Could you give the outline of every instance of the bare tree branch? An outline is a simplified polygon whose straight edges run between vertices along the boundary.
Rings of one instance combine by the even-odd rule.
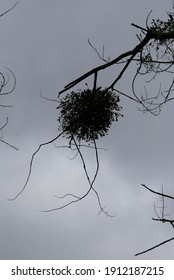
[[[142,186],[151,192],[156,194],[170,199],[174,199],[174,197],[169,195],[164,194],[153,190],[148,187],[144,184],[141,184]]]
[[[1,139],[0,138],[0,142],[1,142],[12,148],[16,150],[18,150],[20,149],[15,146]]]
[[[139,42],[133,49],[127,52],[123,53],[114,59],[108,62],[91,43],[88,38],[88,43],[94,50],[97,54],[100,59],[106,63],[93,69],[82,75],[78,78],[67,84],[64,89],[59,92],[58,97],[61,93],[65,92],[75,86],[82,81],[91,76],[94,75],[93,89],[97,88],[96,87],[99,72],[108,68],[109,67],[123,63],[124,65],[122,69],[119,73],[114,81],[108,86],[105,88],[120,91],[114,87],[123,76],[131,63],[131,62],[135,61],[139,62],[139,67],[138,65],[137,71],[133,79],[132,86],[133,93],[134,97],[131,96],[122,92],[122,95],[142,105],[142,109],[139,111],[145,112],[149,112],[156,116],[161,112],[162,105],[166,104],[169,101],[173,100],[174,98],[170,96],[173,90],[174,83],[172,82],[165,96],[161,90],[160,95],[161,99],[157,101],[157,97],[151,97],[146,95],[145,99],[142,95],[141,99],[136,93],[135,88],[135,81],[138,76],[145,75],[152,75],[148,81],[145,82],[150,82],[154,80],[158,74],[163,73],[174,73],[170,70],[173,66],[174,56],[173,46],[174,40],[174,34],[173,27],[172,23],[168,20],[164,22],[159,20],[152,20],[151,24],[148,23],[149,17],[152,11],[151,10],[146,19],[146,29],[136,24],[132,23],[132,27],[133,26],[141,30],[140,35],[137,35]],[[143,74],[140,71],[142,67],[146,70]],[[156,95],[159,97],[159,94]]]
[[[18,5],[20,1],[19,1],[15,4],[11,7],[11,8],[4,12],[5,13],[0,14],[0,18],[1,17],[8,13],[12,10]]]
[[[152,220],[157,221],[164,223],[170,223],[174,229],[174,220],[170,219],[162,218],[164,219],[160,218],[156,219],[158,218],[152,218]]]
[[[164,223],[169,223],[174,229],[174,220],[170,219],[167,219],[164,217],[169,216],[165,214],[165,210],[166,206],[165,205],[164,198],[173,199],[174,199],[174,197],[167,195],[163,193],[163,185],[162,188],[162,192],[158,192],[153,190],[145,185],[146,184],[140,184],[149,191],[155,194],[159,195],[162,201],[162,206],[160,207],[156,207],[156,205],[154,206],[154,210],[157,216],[157,218],[152,218],[152,220],[157,221]],[[160,246],[165,244],[173,240],[174,240],[174,237],[171,238],[160,243],[146,250],[136,254],[134,255],[136,256],[147,253],[148,252],[155,249]],[[157,209],[157,208],[161,208],[160,214],[158,214]]]
[[[171,238],[160,243],[146,250],[136,254],[134,255],[137,256],[143,254],[144,254],[159,247],[173,240],[174,240],[174,237]]]
[[[126,69],[130,63],[131,60],[135,57],[137,53],[139,53],[144,46],[148,43],[151,38],[150,33],[147,33],[144,39],[133,49],[120,55],[116,58],[112,60],[111,61],[97,67],[84,74],[75,80],[71,82],[64,87],[64,89],[59,92],[58,96],[60,96],[60,94],[68,90],[76,85],[85,79],[94,74],[111,66],[117,63],[123,59],[123,58],[131,56],[130,61],[129,59],[128,65],[123,68],[121,75],[118,76],[116,80],[118,81],[121,77],[123,73]]]

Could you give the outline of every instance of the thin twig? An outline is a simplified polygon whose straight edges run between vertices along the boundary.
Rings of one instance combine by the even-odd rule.
[[[103,52],[102,56],[100,55],[98,51],[92,44],[89,39],[88,37],[88,42],[89,44],[94,50],[97,54],[100,59],[105,62],[109,62],[110,60],[109,56],[108,59],[105,59],[104,56],[104,46],[103,48]]]
[[[16,78],[12,70],[7,67],[4,66],[4,68],[6,68],[12,75],[14,80],[14,84],[11,90],[7,92],[2,92],[4,93],[1,92],[0,95],[5,95],[9,94],[13,92],[16,86]],[[4,79],[4,82],[1,87],[1,91],[2,91],[2,88],[7,85],[8,81],[9,82],[9,78],[7,82],[6,83]],[[5,80],[5,77],[4,76],[1,72],[1,77],[2,75]]]
[[[156,248],[169,242],[173,240],[174,240],[174,237],[171,238],[160,243],[159,244],[152,247],[146,250],[136,254],[134,255],[136,256],[147,253],[148,252]]]
[[[3,16],[12,10],[17,6],[20,1],[17,2],[17,3],[13,5],[10,9],[1,14],[0,15],[1,18]]]
[[[131,25],[137,28],[146,32],[148,32],[148,30],[136,24],[132,23],[131,24]]]
[[[157,194],[161,196],[166,197],[170,199],[174,199],[174,197],[172,196],[167,195],[153,190],[148,187],[144,184],[141,184],[143,187],[147,189],[153,193]]]
[[[119,94],[124,96],[138,103],[140,102],[136,99],[132,97],[127,94],[125,94],[125,93],[120,91],[120,90],[113,88],[113,90],[114,90],[119,93]]]
[[[53,99],[43,96],[41,91],[40,90],[39,94],[41,97],[42,98],[48,101],[50,101],[58,103],[61,101],[54,99]]]
[[[0,128],[1,134],[2,132],[2,137],[0,138],[0,142],[1,142],[16,150],[19,150],[17,147],[11,144],[10,144],[3,139],[1,138],[3,138],[3,134],[2,130],[7,126],[8,122],[8,118],[7,116],[5,124]]]
[[[26,187],[30,178],[31,175],[33,162],[36,155],[43,146],[47,145],[52,143],[60,137],[64,132],[61,132],[61,133],[51,140],[47,141],[49,142],[45,142],[41,144],[40,144],[36,151],[34,152],[31,158],[30,163],[29,172],[25,183],[22,189],[14,198],[9,199],[7,200],[12,201],[14,200],[18,198],[16,197],[19,197]]]
[[[8,118],[7,116],[5,124],[0,128],[0,130],[3,130],[4,128],[4,126],[5,128],[8,123]]]
[[[72,150],[72,151],[76,151],[78,149],[70,147],[69,145],[62,145],[56,146],[58,145],[54,144],[55,148],[68,148]],[[95,147],[90,145],[80,144],[80,147],[84,147],[92,149],[95,149]],[[98,150],[101,150],[108,151],[108,149],[101,147],[97,147]],[[76,145],[72,143],[71,143],[71,146]]]
[[[80,197],[73,194],[68,194],[70,193],[66,194],[63,196],[59,196],[55,195],[56,198],[62,199],[69,196],[73,197],[77,199],[80,199]]]
[[[11,144],[10,144],[7,142],[1,139],[0,138],[0,142],[1,142],[12,148],[16,150],[18,150],[20,149],[15,146]]]

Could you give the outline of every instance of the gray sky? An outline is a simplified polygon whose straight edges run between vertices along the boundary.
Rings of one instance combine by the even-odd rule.
[[[56,99],[58,91],[75,78],[101,63],[95,52],[89,46],[87,42],[88,37],[99,51],[104,44],[106,54],[113,58],[125,51],[132,49],[138,43],[136,35],[137,30],[131,26],[132,22],[144,26],[146,17],[150,10],[154,10],[152,16],[165,18],[165,12],[171,10],[171,1],[155,0],[151,1],[101,0],[21,0],[17,7],[7,15],[0,19],[1,48],[0,55],[0,65],[8,67],[14,71],[17,81],[16,90],[9,96],[1,97],[0,104],[13,104],[14,108],[1,108],[1,123],[9,116],[9,124],[4,130],[5,140],[18,147],[19,151],[14,150],[1,143],[0,148],[1,155],[0,168],[1,175],[0,216],[1,229],[0,234],[0,259],[174,259],[173,245],[170,243],[146,254],[135,258],[134,254],[173,236],[172,228],[167,225],[153,222],[151,217],[155,217],[154,204],[160,205],[159,198],[141,187],[141,182],[159,191],[163,183],[165,193],[173,194],[173,146],[174,134],[171,120],[174,116],[172,103],[165,106],[158,117],[142,113],[137,110],[137,105],[121,97],[124,117],[112,126],[108,136],[98,144],[109,151],[99,150],[100,170],[95,186],[103,203],[110,214],[116,214],[116,218],[107,218],[104,214],[98,215],[99,209],[95,195],[92,193],[84,200],[61,210],[49,213],[42,213],[41,210],[57,207],[66,201],[57,200],[54,195],[63,195],[69,192],[76,194],[82,194],[87,190],[88,185],[80,159],[68,160],[75,155],[67,149],[56,149],[53,144],[43,148],[35,159],[31,176],[28,186],[16,201],[10,202],[6,199],[14,196],[21,190],[29,170],[29,163],[32,153],[37,149],[38,145],[57,136],[58,118],[56,107],[57,103],[43,100],[39,95],[40,90],[45,97]],[[113,68],[101,74],[101,85],[107,85],[118,73],[118,68]],[[133,67],[119,84],[119,90],[131,91],[130,84]],[[83,150],[91,173],[95,170],[94,152]],[[0,12],[4,12],[16,2],[1,0]],[[67,144],[63,138],[55,143],[60,146]],[[169,203],[167,209],[168,213],[173,213],[173,205]],[[139,88],[143,89],[143,84],[138,84]]]

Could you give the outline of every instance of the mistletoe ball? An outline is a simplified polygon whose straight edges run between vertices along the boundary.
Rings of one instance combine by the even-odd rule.
[[[106,135],[113,121],[118,121],[118,117],[121,116],[120,112],[122,107],[118,105],[120,100],[118,95],[111,90],[103,89],[99,87],[94,90],[87,89],[82,91],[75,92],[73,91],[62,99],[60,99],[59,105],[56,109],[60,109],[60,115],[58,119],[59,123],[59,130],[62,130],[67,138],[75,137],[78,141],[83,140],[87,142],[96,140]]]

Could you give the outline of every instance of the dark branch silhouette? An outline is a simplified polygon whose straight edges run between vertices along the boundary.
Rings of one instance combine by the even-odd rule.
[[[3,96],[10,94],[13,92],[16,86],[16,78],[12,70],[7,67],[2,67],[7,70],[6,71],[5,75],[1,70],[0,75],[0,98]],[[0,142],[7,145],[8,146],[16,150],[18,150],[19,149],[15,146],[4,140],[4,136],[3,132],[4,128],[6,128],[7,125],[9,120],[8,121],[8,117],[7,117],[5,122],[0,128]],[[13,107],[13,105],[0,104],[0,107],[3,108]],[[10,84],[11,80],[12,80],[12,85]],[[8,88],[9,85],[10,87],[10,89],[6,89]],[[10,76],[12,76],[12,79],[11,78]]]
[[[157,207],[161,209],[160,213],[158,210],[157,212],[157,208],[155,204],[154,206],[154,210],[157,217],[158,218],[152,218],[152,220],[164,223],[168,223],[169,224],[174,228],[174,220],[172,219],[166,219],[166,215],[167,216],[169,215],[165,213],[165,207],[166,209],[165,202],[165,198],[174,200],[174,197],[163,193],[163,185],[162,188],[162,192],[158,192],[148,187],[144,184],[140,184],[149,191],[155,194],[160,196],[162,203],[162,207]],[[146,253],[159,247],[173,240],[174,240],[174,237],[171,238],[166,240],[150,248],[136,254],[134,255],[137,256]]]
[[[164,73],[173,74],[174,71],[169,71],[173,66],[174,57],[173,56],[174,27],[173,21],[169,18],[164,22],[159,20],[154,20],[149,24],[149,17],[152,11],[151,11],[147,17],[146,22],[146,28],[140,26],[136,24],[132,23],[132,26],[140,30],[142,32],[138,35],[137,35],[139,42],[133,49],[123,53],[114,59],[109,61],[105,59],[104,54],[100,55],[98,51],[92,44],[88,38],[88,42],[91,47],[97,54],[100,59],[105,62],[105,63],[87,72],[76,79],[69,83],[60,91],[59,90],[58,96],[74,87],[78,84],[83,81],[89,77],[94,75],[93,88],[97,86],[98,77],[100,72],[115,65],[122,63],[124,66],[115,79],[111,84],[106,86],[107,90],[111,89],[117,91],[121,95],[139,103],[142,107],[141,111],[145,112],[149,112],[156,116],[160,113],[162,106],[168,102],[174,99],[171,95],[173,90],[174,81],[172,77],[172,82],[167,90],[160,90],[155,96],[151,96],[147,94],[146,86],[144,89],[144,93],[139,97],[136,91],[135,87],[137,78],[145,76],[152,75],[152,76],[149,80],[149,82],[154,80],[157,75]],[[132,80],[132,90],[133,96],[124,92],[117,88],[118,81],[125,75],[128,68],[128,66],[134,62],[138,63],[137,69],[134,77]],[[162,100],[158,100],[160,96]]]
[[[12,7],[1,14],[0,13],[0,17],[2,17],[6,14],[10,12],[12,10],[18,5],[20,1],[19,1],[12,6]]]
[[[0,97],[11,93],[13,92],[16,86],[16,78],[12,70],[7,67],[4,66],[3,68],[7,70],[5,75],[1,70],[0,75]],[[3,129],[7,126],[8,122],[8,117],[7,117],[5,122],[0,128],[0,142],[14,149],[18,150],[19,149],[15,146],[11,144],[4,140]],[[18,5],[19,1],[18,2],[14,4],[11,8],[0,14],[0,17],[4,17],[3,16],[11,11]],[[10,73],[13,79],[13,84],[10,90],[5,90],[10,81],[11,81],[10,77]],[[8,105],[0,104],[1,109],[2,108],[13,107],[12,105]]]
[[[155,191],[148,187],[144,184],[141,184],[142,186],[151,192],[160,196],[165,197],[170,199],[174,199],[174,197],[166,194]]]
[[[167,243],[172,241],[173,239],[174,241],[174,237],[171,238],[160,243],[146,250],[136,254],[134,255],[137,256],[143,254],[144,254],[159,247]]]

